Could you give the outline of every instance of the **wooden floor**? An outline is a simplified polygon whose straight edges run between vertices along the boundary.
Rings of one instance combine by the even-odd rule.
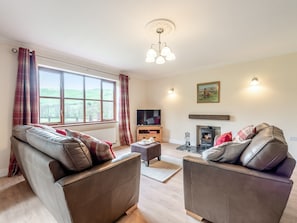
[[[137,209],[131,214],[123,217],[117,223],[199,223],[199,222],[186,214],[184,209],[183,192],[183,179],[182,171],[180,171],[168,181],[163,184],[143,176],[141,176],[140,194],[140,198]],[[46,223],[57,223],[52,216],[33,193],[28,185],[21,176],[9,178],[5,177],[0,179],[0,223],[37,223],[41,222]],[[280,223],[297,223],[297,187],[295,183],[286,208]],[[162,145],[162,154],[180,158],[187,154],[196,155],[185,151],[176,150],[177,145],[164,143]],[[119,155],[130,151],[128,147],[115,148],[115,153]],[[292,178],[297,184],[297,171],[296,168]]]

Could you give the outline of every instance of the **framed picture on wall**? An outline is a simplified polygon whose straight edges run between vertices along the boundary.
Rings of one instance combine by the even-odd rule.
[[[200,83],[197,84],[197,103],[219,103],[220,101],[220,82],[218,81],[214,82]]]

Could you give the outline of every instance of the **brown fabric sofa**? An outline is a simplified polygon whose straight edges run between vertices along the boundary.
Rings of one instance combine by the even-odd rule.
[[[287,146],[281,130],[273,126],[265,126],[260,129],[240,156],[235,164],[219,162],[207,161],[198,157],[186,156],[183,160],[184,190],[185,208],[190,215],[195,216],[199,216],[215,223],[231,223],[235,222],[246,223],[277,223],[279,222],[291,191],[293,182],[290,178],[295,166],[296,161],[287,151]]]
[[[53,215],[59,223],[93,223],[97,222],[104,223],[109,223],[113,222],[138,203],[139,195],[140,171],[140,154],[136,153],[129,153],[98,165],[93,165],[85,145],[76,139],[43,130],[25,126],[16,126],[13,130],[11,141],[13,150],[15,154],[18,163],[24,176],[34,192]]]

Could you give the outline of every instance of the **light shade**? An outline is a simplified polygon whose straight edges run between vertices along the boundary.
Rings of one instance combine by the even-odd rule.
[[[156,64],[164,64],[165,62],[164,56],[163,58],[160,54],[156,59]]]
[[[150,63],[155,62],[155,58],[153,57],[151,57],[147,56],[145,60],[145,62]]]
[[[150,48],[147,52],[146,56],[149,57],[155,58],[157,55],[157,53],[154,49]]]
[[[165,46],[166,47],[163,47],[161,51],[161,55],[166,57],[171,54],[171,51],[169,47]]]
[[[176,59],[175,54],[171,52],[170,54],[166,56],[166,60],[171,61]]]

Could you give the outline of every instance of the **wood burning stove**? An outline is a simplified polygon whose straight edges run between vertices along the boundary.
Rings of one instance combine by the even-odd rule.
[[[211,127],[204,127],[200,128],[200,145],[201,149],[207,149],[213,146],[214,144],[215,133],[215,129]]]

